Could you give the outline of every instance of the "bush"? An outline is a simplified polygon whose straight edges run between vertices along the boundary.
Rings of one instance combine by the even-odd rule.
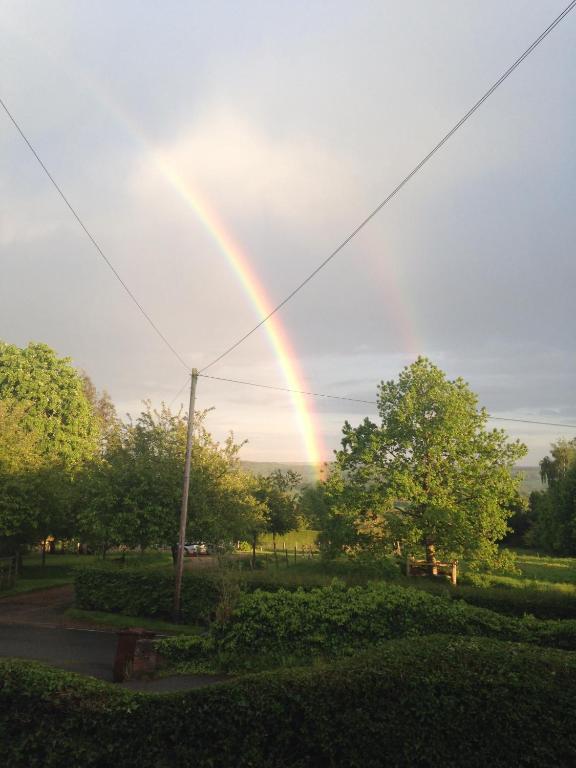
[[[545,622],[534,619],[517,619],[424,592],[378,583],[365,587],[345,588],[337,583],[328,588],[291,592],[280,590],[274,593],[257,592],[243,595],[227,623],[214,625],[213,633],[220,664],[230,668],[249,668],[299,663],[317,657],[331,657],[349,654],[393,638],[413,637],[424,634],[471,635],[518,641],[576,650],[576,622]]]
[[[76,607],[86,610],[93,610],[137,616],[155,617],[169,619],[172,611],[174,590],[174,573],[163,568],[153,569],[126,568],[116,569],[98,567],[79,570],[75,579]],[[204,574],[184,573],[181,598],[182,616],[186,623],[206,622],[212,617],[220,599],[219,585],[216,579]]]
[[[169,619],[172,613],[174,586],[174,572],[161,567],[150,569],[123,567],[99,566],[77,570],[75,580],[76,606],[80,609],[147,617]],[[272,592],[282,589],[313,588],[331,583],[332,577],[317,573],[301,573],[296,569],[270,570],[251,573],[239,573],[232,570],[206,570],[201,573],[184,571],[182,589],[182,616],[186,623],[206,622],[215,617],[220,605],[229,601],[242,591],[250,592],[259,589]]]
[[[496,768],[573,765],[576,748],[573,713],[576,709],[576,659],[575,655],[483,639],[434,637],[392,642],[372,653],[319,669],[297,669],[247,676],[238,680],[188,692],[158,695],[130,693],[114,686],[25,662],[0,660],[0,733],[3,763],[11,768],[89,768],[121,765],[127,768],[249,768],[314,768],[324,766],[352,768],[466,766],[470,768]]]

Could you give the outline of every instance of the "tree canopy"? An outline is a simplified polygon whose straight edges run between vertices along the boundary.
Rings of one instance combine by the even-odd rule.
[[[93,456],[97,448],[99,436],[98,420],[85,393],[82,377],[72,365],[69,358],[60,358],[46,344],[30,343],[25,349],[0,341],[0,400],[14,400],[26,406],[22,417],[24,426],[39,436],[39,446],[46,460],[59,462],[71,470],[82,465],[84,461]]]
[[[530,544],[543,547],[548,551],[568,555],[576,555],[576,438],[569,440],[562,439],[551,445],[550,454],[540,462],[541,477],[547,487],[542,492],[533,492],[530,497],[532,528],[527,535]]]
[[[487,428],[487,412],[478,406],[477,397],[462,379],[448,380],[445,374],[427,359],[421,357],[402,371],[396,381],[381,382],[378,392],[379,425],[367,418],[356,428],[345,422],[341,449],[337,454],[337,462],[344,479],[344,499],[355,511],[355,527],[364,536],[391,546],[401,544],[404,549],[413,552],[423,547],[432,568],[438,552],[445,556],[464,556],[477,563],[494,563],[497,557],[497,543],[506,534],[508,518],[519,480],[511,475],[512,465],[527,452],[520,442],[510,442],[503,430]]]

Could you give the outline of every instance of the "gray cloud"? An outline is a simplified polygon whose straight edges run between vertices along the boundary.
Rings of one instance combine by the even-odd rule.
[[[410,10],[392,3],[324,4],[273,5],[255,1],[241,6],[219,1],[208,5],[7,2],[3,4],[1,93],[115,265],[164,332],[190,363],[202,366],[258,320],[258,314],[226,258],[196,213],[158,170],[154,153],[163,153],[176,173],[215,209],[229,235],[241,246],[274,304],[296,285],[384,196],[562,8],[560,3],[532,4],[519,0],[493,8],[481,2],[414,5]],[[427,354],[453,377],[461,374],[495,415],[576,418],[573,313],[575,217],[574,19],[568,18],[419,176],[279,316],[299,362],[303,387],[372,400],[378,380],[392,377],[419,352]],[[147,326],[82,235],[6,119],[0,119],[0,336],[17,344],[43,339],[89,372],[100,387],[108,387],[121,410],[136,410],[144,397],[171,402],[186,374]],[[295,460],[307,458],[292,403],[286,395],[203,380],[199,392],[201,406],[216,405],[209,422],[220,437],[230,428],[250,440],[246,457]],[[266,333],[261,330],[213,370],[214,374],[287,386]],[[313,406],[326,449],[335,448],[343,418],[360,419],[363,406],[318,400]],[[540,458],[559,430],[513,426],[511,431],[529,442],[531,462]]]

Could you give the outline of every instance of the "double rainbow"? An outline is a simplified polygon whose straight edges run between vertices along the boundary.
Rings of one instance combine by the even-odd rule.
[[[271,312],[272,306],[263,286],[239,244],[233,239],[219,216],[162,155],[154,154],[157,167],[163,176],[184,200],[210,234],[231,267],[255,309],[258,319],[265,317]],[[288,388],[292,390],[306,390],[305,381],[288,337],[278,316],[274,315],[263,325],[277,359]],[[308,462],[318,467],[322,463],[325,452],[319,436],[315,415],[309,406],[306,397],[296,392],[290,393],[297,424],[303,440]]]

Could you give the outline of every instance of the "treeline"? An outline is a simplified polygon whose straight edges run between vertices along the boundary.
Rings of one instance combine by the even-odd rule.
[[[528,545],[541,548],[547,552],[563,555],[576,555],[576,438],[569,440],[561,440],[551,446],[550,455],[540,462],[541,481],[546,485],[545,490],[532,492],[529,499],[529,506],[524,523],[525,528],[524,541]]]
[[[576,443],[558,443],[541,467],[548,490],[532,495],[528,512],[517,489],[520,481],[513,468],[527,450],[519,441],[511,441],[502,429],[488,429],[486,412],[463,379],[450,380],[426,358],[419,358],[391,381],[381,383],[378,390],[379,423],[366,419],[355,427],[344,423],[341,447],[319,483],[303,487],[298,472],[275,470],[267,477],[258,476],[242,467],[239,456],[242,445],[231,434],[223,443],[215,440],[206,427],[207,412],[194,413],[195,436],[189,490],[189,540],[228,544],[240,540],[252,543],[253,557],[260,534],[282,535],[304,524],[320,532],[319,544],[328,556],[345,552],[355,557],[424,555],[432,575],[441,559],[466,559],[468,567],[490,568],[507,566],[506,552],[499,546],[512,527],[522,540],[555,552],[572,553],[576,547],[575,493],[576,483]],[[19,553],[26,547],[56,539],[74,541],[104,555],[114,546],[143,549],[174,545],[177,537],[188,415],[145,404],[138,417],[120,420],[107,393],[98,393],[89,378],[45,345],[32,343],[23,349],[0,342],[0,553]]]
[[[120,420],[107,393],[98,393],[89,378],[45,345],[32,343],[23,349],[0,342],[0,552],[5,554],[21,553],[27,546],[41,544],[45,553],[47,539],[74,541],[104,555],[111,547],[148,548],[173,544],[177,538],[188,416],[171,412],[167,406],[155,411],[148,402],[136,419]],[[240,444],[230,435],[222,444],[215,441],[205,426],[206,413],[195,413],[195,435],[190,482],[189,537],[212,542],[253,541],[254,547],[260,533],[281,534],[298,527],[296,489],[301,480],[296,473],[277,471],[265,479],[242,470],[239,460]]]

